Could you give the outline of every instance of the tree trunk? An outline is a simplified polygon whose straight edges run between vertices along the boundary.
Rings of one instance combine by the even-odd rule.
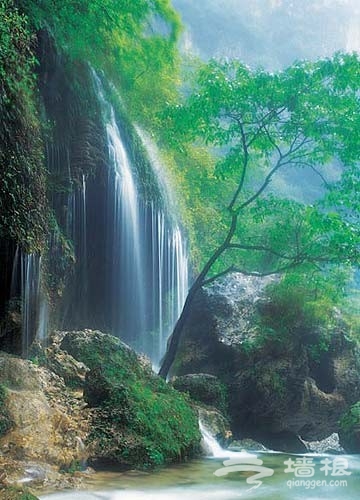
[[[174,362],[179,345],[184,327],[187,319],[188,319],[191,308],[192,303],[197,291],[201,288],[202,280],[196,280],[190,289],[180,316],[175,326],[172,334],[168,342],[167,350],[165,355],[160,369],[158,375],[165,379],[166,379],[173,363]]]

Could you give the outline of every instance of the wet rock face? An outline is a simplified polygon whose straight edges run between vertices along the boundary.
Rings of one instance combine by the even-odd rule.
[[[208,373],[218,377],[226,386],[229,394],[229,413],[234,434],[239,437],[252,437],[265,443],[272,447],[279,445],[285,451],[299,451],[304,446],[298,441],[293,450],[290,437],[298,435],[302,438],[311,441],[323,439],[339,429],[338,422],[345,409],[360,399],[360,363],[357,348],[346,336],[346,325],[338,318],[329,335],[331,339],[326,350],[321,350],[312,357],[312,350],[323,332],[316,325],[312,331],[308,324],[303,326],[300,316],[295,329],[284,340],[278,331],[262,332],[258,319],[263,315],[282,315],[266,295],[266,286],[271,282],[269,278],[250,278],[234,273],[229,278],[200,291],[194,303],[173,368],[173,375],[183,375],[193,373]]]

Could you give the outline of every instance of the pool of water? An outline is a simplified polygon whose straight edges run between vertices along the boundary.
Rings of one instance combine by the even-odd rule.
[[[277,453],[256,453],[252,454],[231,452],[228,457],[208,458],[149,472],[132,471],[119,473],[96,473],[89,477],[86,490],[61,492],[40,496],[40,500],[206,500],[265,499],[273,500],[304,499],[308,500],[341,499],[358,500],[360,496],[360,456],[308,455],[289,455]]]

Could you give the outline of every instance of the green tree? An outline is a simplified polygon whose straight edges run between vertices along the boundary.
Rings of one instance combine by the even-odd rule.
[[[167,111],[167,128],[170,132],[170,139],[180,148],[187,142],[201,142],[212,147],[218,157],[215,173],[219,184],[225,179],[224,198],[228,197],[224,210],[226,223],[222,237],[203,266],[190,289],[181,315],[172,334],[160,373],[166,377],[175,357],[185,322],[192,302],[199,288],[232,271],[238,271],[250,275],[268,275],[287,271],[301,266],[307,270],[332,265],[356,265],[359,261],[359,191],[360,115],[359,111],[360,61],[356,54],[336,54],[333,58],[312,63],[300,62],[279,73],[271,74],[261,70],[252,70],[237,61],[225,62],[212,61],[199,67],[191,89],[187,91],[182,103]],[[310,205],[279,196],[270,186],[279,174],[291,174],[300,170],[311,170],[323,183],[323,196]],[[338,179],[332,181],[327,177],[336,161],[338,165]]]

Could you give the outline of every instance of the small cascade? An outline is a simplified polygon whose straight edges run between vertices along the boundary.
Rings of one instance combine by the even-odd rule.
[[[228,450],[222,448],[215,438],[207,428],[201,420],[199,420],[199,427],[202,437],[202,442],[203,448],[205,452],[209,457],[216,458],[244,458],[248,457],[253,458],[257,456],[255,454],[249,453],[245,450],[237,451]]]
[[[141,173],[131,159],[114,107],[107,101],[101,79],[94,73],[94,79],[102,110],[106,130],[109,160],[107,195],[107,208],[106,221],[107,233],[106,240],[108,271],[107,283],[108,295],[107,301],[111,319],[111,331],[140,352],[147,354],[157,368],[166,348],[166,342],[182,310],[188,288],[188,262],[186,245],[179,226],[171,215],[172,210],[168,188],[160,178],[159,167],[148,153],[152,170],[153,182],[157,184],[156,189],[160,192],[159,199],[145,199],[141,187]]]
[[[204,451],[210,456],[217,458],[223,458],[225,451],[216,440],[214,436],[213,437],[207,428],[204,425],[200,419],[199,424],[199,428],[202,435],[202,440]]]

